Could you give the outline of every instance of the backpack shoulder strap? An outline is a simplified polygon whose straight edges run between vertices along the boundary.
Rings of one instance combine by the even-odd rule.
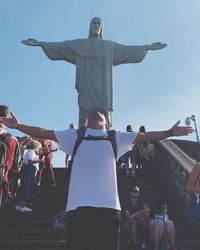
[[[6,156],[7,152],[7,148],[5,143],[1,141],[0,142],[0,168],[5,168]]]
[[[73,151],[71,159],[70,165],[72,165],[74,157],[76,153],[78,148],[82,141],[83,141],[86,129],[85,127],[81,127],[81,128],[77,130],[77,139],[74,145]],[[117,150],[116,135],[116,131],[114,130],[109,130],[107,131],[108,135],[108,138],[111,143],[113,150],[114,151],[115,159],[117,159]]]
[[[107,131],[108,135],[110,141],[114,152],[115,158],[117,161],[117,148],[116,135],[116,131],[114,130],[109,130]]]
[[[19,169],[21,167],[22,159],[22,155],[20,147],[19,142],[16,137],[16,142],[14,154],[12,166],[12,169],[15,170]]]
[[[73,161],[73,160],[78,148],[82,141],[84,137],[86,129],[85,127],[82,127],[78,129],[77,132],[77,139],[74,145],[74,146],[71,159],[71,166]]]

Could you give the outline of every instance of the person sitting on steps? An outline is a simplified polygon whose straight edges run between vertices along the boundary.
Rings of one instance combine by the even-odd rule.
[[[131,234],[132,241],[135,248],[137,247],[139,243],[138,241],[146,241],[147,235],[147,231],[148,227],[150,210],[143,200],[140,196],[140,191],[139,186],[135,185],[131,188],[130,193],[130,197],[127,201],[124,208],[125,218],[125,224],[128,230]]]
[[[175,227],[173,221],[169,219],[169,217],[167,213],[168,205],[167,207],[167,203],[164,199],[164,201],[161,200],[157,202],[157,203],[152,214],[152,218],[149,223],[149,232],[150,238],[153,242],[154,246],[154,250],[158,250],[160,249],[159,247],[163,236],[165,233],[168,241],[169,241],[170,245],[170,250],[176,250],[175,245]]]

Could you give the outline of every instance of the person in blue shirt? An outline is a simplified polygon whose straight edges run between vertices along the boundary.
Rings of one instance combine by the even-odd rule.
[[[175,227],[173,221],[169,219],[168,212],[167,214],[168,207],[167,203],[164,199],[164,201],[160,200],[161,201],[158,201],[154,208],[152,212],[152,218],[149,223],[149,235],[154,244],[154,250],[159,250],[159,246],[164,233],[165,233],[170,245],[171,245],[171,249],[175,250]]]

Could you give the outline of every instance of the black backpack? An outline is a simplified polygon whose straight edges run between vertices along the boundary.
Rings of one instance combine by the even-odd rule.
[[[4,174],[6,161],[7,148],[4,142],[0,141],[0,189],[2,186],[2,178]]]
[[[116,135],[116,131],[114,130],[109,130],[107,131],[108,135],[107,137],[97,136],[91,136],[85,137],[84,138],[86,129],[85,127],[81,127],[81,128],[77,130],[77,139],[74,145],[73,151],[70,162],[69,163],[68,168],[68,172],[67,176],[69,181],[69,179],[71,174],[71,170],[74,158],[78,148],[82,141],[85,140],[95,141],[106,140],[110,141],[110,142],[112,146],[115,157],[115,160],[117,160],[117,150]]]
[[[7,149],[6,142],[7,138],[13,136],[9,133],[5,133],[5,134],[0,135],[0,188],[2,184],[2,177],[4,173],[6,165]],[[11,169],[13,170],[17,170],[20,166],[20,158],[21,160],[20,148],[18,140],[16,139],[15,151],[14,152],[13,160]]]

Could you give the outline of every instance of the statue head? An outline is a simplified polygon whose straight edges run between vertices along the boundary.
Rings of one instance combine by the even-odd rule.
[[[92,19],[90,23],[89,36],[89,38],[95,37],[98,38],[103,39],[103,22],[101,18],[99,17],[96,17],[92,18]]]

